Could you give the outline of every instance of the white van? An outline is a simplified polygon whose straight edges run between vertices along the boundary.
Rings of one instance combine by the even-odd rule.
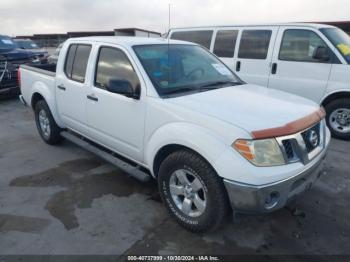
[[[221,26],[171,29],[168,36],[172,39],[194,42],[206,47],[223,61],[246,82],[260,85],[293,93],[310,99],[324,106],[327,112],[327,123],[334,137],[350,140],[350,37],[343,31],[336,27],[320,24],[303,24],[285,24],[237,26]]]

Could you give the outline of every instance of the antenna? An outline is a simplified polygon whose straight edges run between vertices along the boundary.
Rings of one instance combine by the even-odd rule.
[[[169,1],[168,13],[169,11],[168,16],[168,34],[170,32],[171,24],[171,5]]]
[[[170,36],[171,20],[171,5],[169,1],[168,10],[168,26],[167,41],[167,45],[168,49],[167,56],[168,56],[167,58],[168,62],[167,60],[168,66],[168,86],[170,82],[170,70],[171,72],[170,65],[169,55],[170,49]]]

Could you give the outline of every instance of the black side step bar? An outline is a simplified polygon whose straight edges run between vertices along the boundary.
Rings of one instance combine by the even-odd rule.
[[[96,155],[115,166],[127,173],[131,176],[142,182],[146,182],[150,180],[151,176],[147,173],[141,170],[139,166],[134,166],[120,159],[113,155],[102,150],[90,143],[67,131],[62,131],[64,132],[60,132],[61,136],[75,144]]]

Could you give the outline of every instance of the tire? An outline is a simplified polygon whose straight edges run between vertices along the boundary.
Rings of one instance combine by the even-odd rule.
[[[60,128],[55,121],[47,104],[45,100],[41,100],[36,103],[35,108],[35,120],[38,131],[41,137],[44,141],[46,143],[50,145],[55,145],[61,142],[63,139],[60,135],[61,130]]]
[[[328,127],[329,127],[333,137],[345,140],[350,140],[350,99],[348,98],[342,98],[344,99],[339,99],[332,101],[325,106],[325,107],[327,114],[326,119]],[[339,120],[335,119],[340,115],[343,117]]]
[[[222,180],[208,163],[202,157],[195,153],[188,150],[180,150],[169,155],[161,164],[158,175],[158,184],[161,197],[171,215],[175,218],[180,225],[193,232],[203,232],[215,230],[222,225],[230,209],[227,194]],[[184,187],[179,178],[180,176],[184,180],[184,174],[190,184],[193,184],[192,191],[188,188]],[[182,192],[174,190],[169,189],[176,187]],[[198,192],[197,189],[199,188],[199,182],[202,187]],[[188,211],[190,205],[190,214]],[[184,204],[186,198],[186,206]],[[183,210],[188,210],[185,213]]]

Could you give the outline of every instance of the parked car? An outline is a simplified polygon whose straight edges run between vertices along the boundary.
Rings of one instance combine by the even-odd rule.
[[[194,42],[202,45],[207,48],[222,60],[246,82],[293,93],[312,100],[325,107],[327,114],[327,123],[334,137],[350,140],[350,36],[338,28],[322,24],[278,24],[274,25],[226,26],[176,29],[170,30],[169,38]]]
[[[203,231],[215,228],[221,224],[231,208],[236,212],[270,212],[284,206],[297,195],[309,188],[321,174],[323,163],[330,140],[330,133],[325,123],[323,110],[315,103],[304,98],[280,91],[244,83],[218,59],[204,48],[188,42],[159,39],[127,37],[94,37],[68,40],[62,47],[57,65],[22,66],[20,70],[22,94],[21,101],[34,109],[37,128],[42,139],[49,144],[58,144],[64,137],[107,160],[140,180],[146,180],[151,176],[158,180],[160,194],[169,211],[182,226],[193,231]]]
[[[39,59],[41,63],[47,63],[48,53],[45,49],[39,47],[35,42],[30,39],[22,39],[16,38],[18,39],[13,39],[16,44],[17,44],[18,48],[26,50],[31,52],[35,55],[37,59]]]
[[[61,49],[63,45],[63,43],[59,45],[56,49],[53,55],[49,56],[48,59],[48,63],[51,64],[57,64],[57,62],[59,55]]]
[[[19,50],[17,46],[9,36],[0,35],[0,95],[5,93],[18,94],[19,92],[17,74],[17,72],[19,65],[29,63],[36,61],[35,55],[31,52],[20,49]]]

